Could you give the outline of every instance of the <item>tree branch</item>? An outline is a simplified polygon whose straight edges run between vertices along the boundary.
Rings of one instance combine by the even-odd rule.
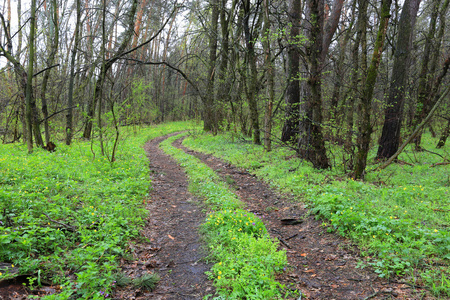
[[[65,108],[52,114],[49,116],[39,121],[39,123],[41,123],[48,119],[49,119],[57,114],[58,114],[66,110],[73,109],[73,108],[77,108],[77,106],[73,106],[71,107]]]
[[[57,64],[50,66],[34,74],[33,77],[35,77],[44,72],[50,69],[55,67],[60,66],[60,64]]]

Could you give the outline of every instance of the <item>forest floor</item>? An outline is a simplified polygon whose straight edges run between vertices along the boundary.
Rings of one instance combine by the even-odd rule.
[[[303,294],[303,299],[435,299],[427,295],[426,291],[395,278],[389,280],[381,278],[369,268],[358,268],[358,262],[362,260],[356,247],[352,242],[334,233],[327,233],[320,220],[311,215],[301,202],[286,195],[282,195],[273,190],[265,183],[246,171],[235,167],[213,156],[196,152],[181,146],[182,139],[178,139],[173,145],[198,158],[212,169],[227,182],[235,193],[246,205],[246,209],[261,217],[268,231],[273,238],[280,241],[279,247],[286,250],[289,265],[282,274],[277,275],[277,280],[291,289],[299,289]],[[207,295],[215,295],[215,289],[205,273],[213,266],[204,258],[208,255],[202,247],[202,242],[198,232],[198,227],[206,218],[205,207],[200,199],[188,192],[188,180],[182,168],[159,148],[159,143],[169,136],[152,139],[144,147],[150,162],[152,186],[147,204],[148,214],[146,225],[141,232],[143,238],[132,245],[134,260],[122,260],[122,270],[133,278],[149,272],[159,273],[161,280],[152,292],[131,287],[119,288],[111,298],[116,299],[201,299]],[[19,284],[0,287],[6,294],[0,293],[0,299],[26,299],[25,290]]]
[[[362,260],[356,247],[348,240],[333,233],[329,233],[321,226],[322,222],[309,213],[302,203],[274,191],[265,183],[246,171],[235,167],[213,156],[193,151],[181,145],[182,139],[178,139],[173,145],[198,158],[216,172],[225,182],[229,183],[237,196],[247,205],[246,209],[261,217],[269,233],[280,242],[280,248],[286,249],[289,266],[285,272],[276,276],[279,282],[291,288],[300,290],[307,299],[433,299],[425,296],[425,291],[394,278],[389,280],[381,278],[369,268],[357,268],[358,262]],[[159,148],[159,143],[168,136],[152,140],[146,144],[145,149],[150,160],[150,167],[152,175],[152,189],[148,206],[149,213],[147,225],[142,234],[150,240],[150,244],[140,244],[136,246],[139,257],[139,263],[123,267],[130,270],[130,275],[144,269],[152,269],[161,275],[161,280],[153,292],[147,292],[125,289],[116,294],[117,298],[134,299],[201,299],[206,295],[214,295],[214,288],[204,273],[212,266],[203,259],[207,254],[203,251],[197,228],[207,215],[203,211],[202,201],[188,192],[188,183],[183,169]],[[285,225],[286,219],[299,220],[291,225]]]

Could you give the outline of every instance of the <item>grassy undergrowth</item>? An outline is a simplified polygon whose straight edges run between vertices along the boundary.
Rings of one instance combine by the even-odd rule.
[[[405,280],[427,286],[436,296],[450,296],[450,227],[450,171],[448,166],[433,167],[432,164],[443,160],[437,156],[426,152],[418,153],[408,150],[399,159],[411,162],[415,165],[392,165],[383,171],[369,172],[366,176],[366,182],[355,181],[343,176],[339,170],[327,171],[317,171],[308,164],[294,157],[292,151],[280,148],[268,153],[261,147],[244,142],[234,143],[232,137],[226,134],[217,136],[205,135],[191,136],[183,142],[187,147],[206,153],[211,153],[246,169],[269,182],[273,186],[284,192],[290,193],[307,203],[315,214],[324,220],[323,225],[330,231],[334,231],[351,238],[359,244],[365,259],[360,266],[371,265],[381,277],[403,276]],[[449,146],[443,149],[434,151],[448,158]],[[431,143],[430,139],[424,138],[424,144]],[[339,150],[335,149],[333,153],[339,155]]]
[[[0,281],[23,274],[28,275],[30,287],[46,283],[51,283],[62,286],[60,293],[47,298],[64,299],[71,297],[90,299],[100,299],[111,293],[118,270],[118,258],[127,255],[129,239],[137,237],[146,214],[143,203],[150,187],[148,161],[142,146],[148,140],[168,133],[192,128],[193,124],[182,122],[140,129],[137,134],[133,134],[132,129],[122,128],[122,134],[127,137],[121,141],[116,161],[111,164],[106,157],[100,155],[98,147],[87,142],[78,141],[69,147],[60,142],[56,152],[51,153],[37,148],[30,156],[23,144],[0,145],[0,262],[12,264],[0,271]]]
[[[282,298],[283,286],[275,280],[275,274],[283,270],[287,262],[285,251],[277,251],[278,244],[271,239],[262,221],[252,213],[242,209],[243,205],[216,173],[198,159],[172,146],[171,143],[181,136],[174,136],[161,143],[161,148],[177,160],[185,170],[189,178],[190,183],[189,187],[192,192],[202,197],[211,211],[201,229],[210,251],[210,257],[216,262],[209,274],[210,278],[213,279],[219,295],[218,299],[275,299]]]

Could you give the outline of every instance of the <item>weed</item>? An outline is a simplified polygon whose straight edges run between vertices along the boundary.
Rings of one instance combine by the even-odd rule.
[[[132,282],[135,287],[140,288],[151,291],[155,288],[156,284],[160,281],[160,277],[157,273],[153,273],[151,274],[146,274],[139,277],[133,279]]]

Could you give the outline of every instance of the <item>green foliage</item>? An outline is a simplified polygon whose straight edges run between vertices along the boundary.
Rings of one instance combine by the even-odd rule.
[[[405,165],[393,165],[380,172],[369,172],[366,176],[367,183],[342,177],[337,171],[318,171],[296,158],[293,152],[280,148],[268,153],[263,151],[263,147],[241,142],[236,144],[226,135],[201,135],[184,140],[185,145],[195,150],[213,154],[246,169],[269,182],[273,187],[293,195],[310,206],[313,213],[322,218],[329,231],[334,231],[358,242],[366,259],[362,265],[370,264],[381,277],[388,277],[394,275],[403,276],[412,281],[420,280],[435,292],[448,295],[450,288],[449,282],[450,274],[449,264],[450,258],[450,232],[448,226],[450,222],[449,172],[447,168],[431,167],[432,163],[439,162],[439,157],[425,153],[415,153],[408,149],[399,159],[413,161],[415,166]],[[424,135],[423,144],[436,144]],[[440,155],[448,154],[448,148],[440,150]],[[333,154],[339,158],[338,148]]]
[[[19,274],[38,273],[41,278],[64,286],[60,299],[75,293],[79,298],[100,299],[111,293],[118,268],[118,258],[127,253],[129,239],[138,236],[146,211],[142,204],[148,192],[150,182],[148,174],[148,160],[142,148],[143,144],[148,140],[167,133],[183,130],[193,125],[189,123],[182,122],[142,129],[139,135],[128,137],[122,145],[114,163],[110,163],[106,157],[98,157],[92,154],[100,151],[87,142],[78,142],[69,147],[62,143],[58,145],[57,152],[51,153],[38,148],[30,156],[23,145],[1,145],[0,150],[0,261],[13,263],[19,269]],[[1,272],[0,279],[7,278],[9,272]],[[69,277],[76,278],[76,282],[71,282]],[[124,133],[131,129],[123,128]]]
[[[285,251],[277,251],[278,244],[270,238],[262,221],[252,213],[242,209],[243,205],[231,191],[227,185],[218,177],[216,173],[196,158],[172,146],[171,143],[181,136],[175,136],[168,139],[161,144],[162,148],[176,159],[186,171],[189,177],[191,190],[195,193],[204,198],[205,203],[213,210],[208,216],[201,229],[210,250],[210,258],[216,262],[211,271],[207,273],[211,279],[213,279],[219,295],[218,299],[278,299],[282,297],[283,286],[275,280],[275,274],[282,271],[287,264]]]

